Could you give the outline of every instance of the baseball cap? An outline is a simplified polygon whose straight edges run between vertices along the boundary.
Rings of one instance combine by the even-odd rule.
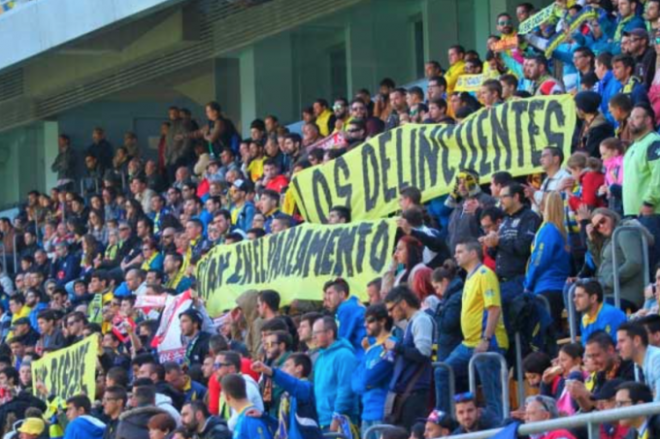
[[[443,428],[447,429],[451,431],[455,430],[458,426],[457,422],[452,418],[450,414],[441,410],[434,409],[428,416],[425,421],[435,424]]]
[[[29,318],[27,317],[23,317],[14,321],[12,325],[11,324],[12,328],[13,328],[19,325],[29,325],[31,324]]]
[[[250,191],[251,185],[247,180],[239,179],[238,179],[234,181],[233,186],[235,189],[246,193]]]
[[[614,378],[614,379],[606,381],[603,385],[597,392],[592,395],[591,399],[596,401],[601,400],[606,400],[614,398],[616,394],[617,390],[616,390],[625,380],[618,378]]]
[[[624,31],[623,34],[625,36],[632,36],[640,38],[644,38],[649,39],[649,35],[648,32],[644,29],[640,28],[636,28],[629,31]]]
[[[45,425],[44,421],[38,418],[26,418],[22,424],[17,430],[19,433],[23,433],[33,435],[41,435],[45,429]]]

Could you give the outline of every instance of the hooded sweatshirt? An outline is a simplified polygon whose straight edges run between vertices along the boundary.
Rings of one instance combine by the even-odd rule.
[[[104,423],[97,419],[89,415],[84,415],[78,417],[68,424],[65,431],[64,439],[102,439],[106,427]],[[139,439],[137,438],[130,438],[133,439]],[[148,437],[148,431],[147,433],[147,439]]]
[[[339,339],[325,349],[320,349],[314,368],[314,390],[320,427],[326,427],[331,424],[333,413],[356,417],[358,413],[358,401],[351,387],[351,377],[357,366],[354,350],[350,343],[344,339]]]
[[[384,343],[389,337],[388,333],[384,338],[377,340],[375,343],[368,347],[355,372],[352,376],[352,389],[356,394],[361,395],[362,405],[362,420],[367,421],[379,421],[383,419],[385,402],[394,367],[393,359],[387,359],[387,352],[384,348]]]
[[[237,307],[240,307],[247,323],[247,332],[245,339],[247,348],[253,358],[258,358],[261,344],[261,328],[263,324],[263,320],[258,316],[257,303],[258,291],[254,290],[243,292],[236,300]]]
[[[115,437],[117,439],[149,439],[149,430],[147,426],[149,421],[153,416],[158,414],[169,413],[162,409],[156,406],[145,406],[132,409],[125,412],[120,415]]]
[[[351,296],[339,305],[337,309],[336,317],[338,321],[338,337],[348,340],[355,351],[359,359],[364,352],[362,345],[362,341],[366,334],[364,323],[365,318],[365,308],[355,296]]]

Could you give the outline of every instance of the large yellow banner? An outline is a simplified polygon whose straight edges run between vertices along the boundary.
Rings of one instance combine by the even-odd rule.
[[[398,211],[398,193],[401,188],[413,185],[421,190],[425,201],[448,193],[455,184],[454,179],[460,168],[471,168],[480,174],[482,183],[486,183],[494,172],[507,170],[515,177],[539,171],[539,160],[543,148],[547,146],[560,147],[568,156],[576,123],[576,111],[572,95],[561,95],[514,100],[490,109],[484,109],[470,116],[459,125],[407,125],[379,135],[331,162],[302,171],[294,177],[291,187],[297,205],[307,221],[315,223],[326,223],[331,206],[341,205],[350,207],[353,220],[364,220],[381,218]]]
[[[85,394],[94,402],[96,388],[95,375],[97,363],[99,340],[98,334],[94,334],[67,348],[48,353],[43,358],[32,363],[32,374],[34,383],[43,383],[49,394],[57,396],[65,400],[70,397],[79,394]],[[33,386],[35,396],[44,397],[38,393],[37,386]]]
[[[253,240],[230,245],[217,246],[197,264],[198,291],[201,297],[205,299],[207,308],[211,316],[216,316],[224,311],[235,307],[235,299],[247,289],[274,289],[280,293],[283,305],[295,300],[323,300],[323,283],[338,277],[344,278],[350,285],[352,294],[363,300],[367,300],[366,289],[367,283],[382,275],[390,263],[395,241],[396,223],[394,219],[367,221],[331,226],[304,224],[280,233]]]

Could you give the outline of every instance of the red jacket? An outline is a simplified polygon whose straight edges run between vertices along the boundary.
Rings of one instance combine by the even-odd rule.
[[[579,183],[581,186],[581,195],[579,196],[572,195],[568,200],[570,208],[576,212],[581,204],[586,204],[589,208],[603,207],[604,205],[603,199],[598,197],[598,189],[605,184],[605,176],[603,173],[594,171],[589,171],[581,174]]]
[[[211,414],[215,415],[219,415],[219,407],[221,387],[215,375],[209,379],[208,386],[208,407]],[[250,376],[258,382],[260,375],[251,370],[252,361],[250,359],[242,357],[241,360],[241,373]]]
[[[287,178],[283,175],[279,175],[267,183],[265,187],[270,190],[274,190],[279,193],[281,193],[283,189],[289,185],[289,182]]]

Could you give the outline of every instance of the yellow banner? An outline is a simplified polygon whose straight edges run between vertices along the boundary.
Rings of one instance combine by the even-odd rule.
[[[454,91],[463,91],[473,93],[479,92],[481,86],[486,80],[493,79],[497,79],[499,76],[498,72],[493,70],[489,70],[488,72],[480,74],[464,74],[458,77],[458,79]]]
[[[586,21],[598,18],[598,13],[593,7],[584,7],[576,17],[572,18],[569,22],[569,27],[562,32],[557,33],[549,40],[548,45],[545,50],[545,57],[550,58],[557,47],[565,41],[569,39],[572,34],[579,30],[579,29]]]
[[[422,192],[424,201],[449,193],[455,182],[455,177],[460,168],[471,168],[480,174],[482,183],[487,183],[494,172],[506,170],[515,176],[527,175],[539,171],[539,160],[543,147],[550,146],[562,148],[566,155],[570,154],[571,142],[576,123],[576,111],[572,95],[560,95],[510,101],[490,109],[483,109],[467,118],[459,125],[406,125],[377,136],[346,154],[326,164],[309,168],[295,175],[291,186],[296,203],[307,222],[326,223],[331,206],[341,205],[350,207],[353,220],[364,220],[382,218],[399,210],[398,195],[400,189],[409,186],[418,187]]]
[[[57,396],[65,400],[70,397],[79,394],[85,394],[94,402],[96,386],[95,379],[99,342],[98,334],[94,334],[67,348],[46,354],[43,358],[32,363],[32,374],[34,383],[43,383],[49,394]],[[44,397],[38,393],[36,384],[34,388],[35,396]]]
[[[211,316],[216,316],[228,309],[235,307],[235,299],[245,291],[253,289],[274,289],[280,293],[283,305],[295,300],[322,300],[324,283],[338,277],[344,278],[350,285],[352,294],[363,300],[367,299],[366,284],[385,273],[390,263],[395,241],[396,223],[394,219],[357,222],[344,225],[323,226],[306,223],[284,232],[249,241],[243,241],[234,245],[217,246],[197,264],[198,293],[206,300],[207,308]]]
[[[554,3],[541,10],[521,23],[518,29],[518,34],[523,35],[531,32],[538,27],[546,23],[554,20],[559,9],[555,3]]]

